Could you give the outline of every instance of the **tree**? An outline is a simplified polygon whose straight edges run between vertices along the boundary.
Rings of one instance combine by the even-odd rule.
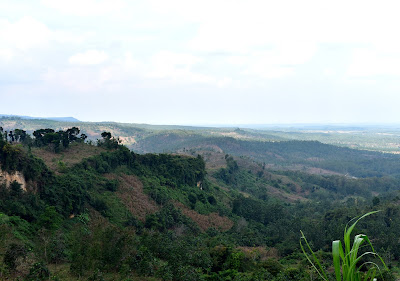
[[[81,134],[80,138],[80,142],[85,142],[86,138],[87,140],[87,135],[85,134]]]
[[[20,142],[24,142],[27,137],[27,135],[26,131],[25,131],[21,129],[15,129],[14,131],[15,141]]]
[[[15,137],[13,133],[13,131],[11,131],[9,132],[10,142],[14,142],[15,141]]]
[[[101,133],[101,135],[103,139],[107,140],[111,139],[112,136],[110,132],[105,132]]]
[[[103,139],[102,140],[98,140],[98,146],[101,146],[110,149],[114,149],[118,148],[118,147],[121,142],[122,141],[118,138],[116,139],[113,137],[112,136],[110,132],[102,132],[101,135]]]

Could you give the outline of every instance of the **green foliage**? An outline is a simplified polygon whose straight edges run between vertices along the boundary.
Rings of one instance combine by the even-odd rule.
[[[40,215],[37,222],[38,226],[39,226],[48,230],[53,231],[57,230],[60,226],[62,222],[62,216],[57,212],[55,207],[53,206],[47,206],[44,211]]]
[[[108,149],[117,149],[119,145],[121,142],[118,137],[116,140],[114,137],[113,138],[110,132],[104,132],[101,134],[102,138],[102,139],[97,141],[97,145]]]
[[[87,136],[83,134],[79,137],[80,130],[76,127],[72,127],[65,131],[59,130],[61,131],[56,132],[52,129],[49,128],[45,129],[40,129],[33,132],[35,139],[33,142],[37,147],[41,147],[46,146],[50,147],[55,153],[59,153],[61,151],[61,147],[65,148],[64,149],[69,147],[70,143],[77,142],[84,142]]]
[[[233,207],[232,212],[239,216],[259,222],[266,225],[279,219],[286,215],[283,210],[283,206],[277,203],[269,202],[271,203],[266,203],[262,201],[251,198],[247,198],[243,196],[240,196],[233,201]]]
[[[349,281],[374,280],[378,270],[380,271],[379,266],[373,261],[363,261],[362,259],[368,256],[372,256],[372,258],[378,258],[386,270],[387,268],[383,260],[375,251],[367,235],[359,234],[354,237],[353,245],[351,247],[351,242],[350,237],[353,230],[359,221],[365,217],[378,212],[377,211],[367,213],[360,217],[349,227],[346,226],[344,233],[344,249],[340,240],[336,240],[332,242],[332,249],[333,263],[335,271],[335,276],[337,281],[342,281],[340,280]],[[312,250],[303,233],[302,234],[300,244],[303,252],[307,259],[323,279],[327,281],[329,280],[325,271],[315,254]],[[360,254],[361,246],[365,243],[369,246],[371,250]],[[302,240],[304,240],[306,247],[311,253],[311,258],[306,252],[302,244]],[[361,271],[363,267],[367,267],[367,271],[364,273]]]
[[[29,273],[25,279],[27,281],[35,281],[48,280],[50,275],[49,268],[48,270],[47,266],[42,263],[38,262],[39,263],[32,264],[34,265],[30,268]]]
[[[10,244],[4,256],[4,263],[11,271],[15,270],[18,265],[19,259],[21,259],[25,258],[28,252],[27,248],[24,245],[13,243],[11,244]]]
[[[182,214],[180,210],[175,208],[172,204],[167,204],[158,212],[150,215],[146,217],[145,227],[151,229],[156,229],[160,231],[165,231],[174,227],[183,225],[189,228],[193,232],[198,232],[197,226],[188,218]]]
[[[121,201],[116,195],[116,194],[112,192],[107,190],[100,193],[91,193],[90,198],[90,203],[93,208],[100,212],[101,215],[109,219],[113,223],[120,226],[124,225],[131,219],[131,215],[125,206]]]
[[[214,134],[207,132],[187,134],[168,131],[151,135],[135,144],[132,148],[142,151],[160,152],[169,151],[173,152],[183,148],[216,147],[233,156],[245,156],[262,163],[269,163],[278,166],[302,165],[305,167],[316,167],[357,177],[367,177],[400,176],[400,169],[397,164],[400,156],[392,154],[353,149],[326,144],[316,141],[305,141],[293,140],[289,141],[275,136],[266,135],[266,137],[262,136],[260,140],[246,140],[229,137],[213,137]],[[301,134],[300,138],[306,138],[305,134]],[[279,139],[281,141],[270,141]]]
[[[28,280],[49,279],[45,269],[63,268],[68,280],[134,280],[139,279],[190,280],[309,280],[310,271],[298,245],[298,232],[301,228],[308,234],[310,246],[323,249],[316,254],[323,267],[328,264],[329,242],[339,235],[349,218],[360,211],[368,212],[373,199],[369,192],[376,189],[379,193],[379,206],[383,211],[378,214],[379,219],[372,221],[367,218],[357,224],[360,232],[368,231],[376,240],[374,244],[389,266],[396,269],[400,258],[400,248],[397,241],[400,230],[400,211],[398,193],[391,193],[398,185],[398,179],[386,177],[357,179],[334,176],[315,176],[291,171],[271,172],[259,165],[245,166],[247,159],[235,156],[253,146],[261,150],[271,147],[286,160],[275,159],[273,163],[300,163],[303,156],[322,155],[328,151],[332,160],[332,148],[315,143],[316,151],[312,152],[313,143],[280,143],[291,152],[279,151],[279,145],[235,142],[228,138],[220,140],[230,155],[226,155],[227,168],[211,172],[213,176],[208,178],[202,156],[192,157],[164,154],[136,154],[118,143],[106,151],[65,169],[61,161],[57,173],[51,173],[41,160],[32,156],[24,143],[17,142],[20,132],[13,130],[13,144],[0,138],[0,161],[3,169],[22,172],[29,181],[28,192],[22,191],[19,183],[11,183],[10,188],[3,184],[0,190],[0,252],[4,258],[0,263],[0,278],[12,278],[12,273]],[[134,216],[120,198],[126,194],[126,183],[108,179],[115,176],[136,175],[143,184],[144,190],[158,205],[158,211],[148,214],[144,222]],[[187,212],[213,220],[221,219],[212,212],[228,217],[236,224],[229,230],[224,232],[214,227],[203,232],[193,220],[183,214]],[[269,193],[273,185],[289,195],[299,191],[310,200],[295,202],[282,202]],[[48,147],[54,149],[58,133],[49,131],[41,137]],[[391,161],[389,156],[384,169],[389,176],[394,170],[387,170]],[[182,204],[193,209],[182,211],[175,207]],[[19,264],[25,264],[25,273],[17,272]],[[112,139],[111,133],[103,136],[105,142]],[[356,153],[354,164],[363,157]],[[392,273],[384,273],[388,281]],[[175,138],[178,142],[185,132]],[[248,134],[238,129],[237,134]],[[352,168],[363,166],[356,163]],[[60,150],[64,147],[61,139]],[[209,144],[216,140],[210,139]]]
[[[389,177],[390,176],[380,177],[358,178],[352,178],[335,175],[326,176],[316,175],[306,173],[297,171],[296,172],[290,171],[283,171],[279,174],[290,176],[289,177],[302,185],[304,190],[311,193],[311,197],[315,197],[318,199],[318,193],[321,189],[325,189],[330,193],[328,196],[336,198],[342,198],[349,195],[359,195],[365,197],[370,197],[373,192],[384,192],[384,193],[397,190],[400,183],[399,178]]]

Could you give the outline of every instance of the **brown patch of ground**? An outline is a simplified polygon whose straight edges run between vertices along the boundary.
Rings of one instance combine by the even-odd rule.
[[[100,227],[100,226],[104,228],[110,226],[111,224],[108,219],[107,219],[98,212],[98,211],[91,207],[89,207],[89,219],[90,217],[89,223],[88,225],[90,229],[94,230],[96,228]],[[73,217],[74,217],[74,215],[70,215]]]
[[[311,167],[299,164],[289,165],[291,166],[285,166],[285,167],[272,164],[268,164],[267,163],[266,168],[273,170],[281,170],[300,171],[306,173],[320,175],[335,175],[344,176],[344,174],[337,172],[320,168],[315,167]]]
[[[309,200],[300,195],[292,193],[287,193],[287,192],[271,186],[267,185],[266,187],[268,191],[273,197],[281,199],[285,201],[293,202],[300,201],[307,201]]]
[[[206,152],[204,151],[201,155],[205,161],[206,165],[206,169],[211,171],[220,169],[221,168],[226,168],[226,164],[225,153],[221,152]]]
[[[305,201],[309,200],[302,195],[306,195],[302,190],[301,186],[287,177],[274,174],[266,170],[264,165],[253,160],[247,157],[234,157],[235,160],[240,168],[244,170],[250,171],[254,174],[261,172],[263,177],[268,180],[279,180],[284,185],[291,186],[292,193],[269,185],[264,186],[272,197],[276,197],[287,202]],[[185,151],[181,150],[178,154],[189,155],[187,154],[194,155],[200,154],[205,161],[208,174],[211,175],[217,170],[221,168],[226,168],[226,164],[225,153],[221,150],[219,150],[215,147],[203,147],[201,148],[190,149]],[[215,185],[226,191],[230,189],[220,185],[214,177],[210,176],[209,175],[208,180]],[[245,197],[249,197],[249,194],[241,192]]]
[[[143,189],[143,185],[139,179],[135,176],[122,174],[123,175],[108,174],[110,175],[105,176],[110,179],[116,179],[119,181],[119,185],[118,189],[116,193],[118,197],[130,212],[141,221],[145,222],[146,215],[154,213],[160,209],[158,205],[145,194]]]
[[[47,148],[32,148],[32,152],[34,156],[40,158],[44,161],[48,168],[54,171],[58,171],[64,167],[70,167],[80,162],[84,159],[101,153],[105,151],[103,148],[86,144],[80,143],[72,143],[68,148],[64,150],[59,153],[55,153]]]
[[[278,250],[275,248],[270,248],[268,249],[264,247],[258,246],[260,247],[244,247],[240,246],[236,248],[238,249],[244,253],[247,258],[254,260],[266,260],[270,258],[272,258],[279,259]]]
[[[319,168],[313,167],[308,167],[306,171],[306,173],[320,175],[336,175],[343,176],[343,174],[336,172]]]
[[[15,181],[19,183],[20,184],[23,191],[27,191],[27,184],[24,176],[22,173],[22,172],[17,171],[11,174],[5,171],[2,171],[0,167],[0,185],[4,183],[5,183],[8,188],[10,184]]]
[[[181,155],[197,156],[198,154],[202,156],[205,162],[206,166],[206,170],[210,171],[217,170],[221,168],[226,168],[226,164],[225,155],[226,155],[222,150],[222,149],[215,145],[206,145],[208,146],[204,146],[187,149],[182,149],[177,152],[180,156]]]
[[[120,136],[119,138],[122,142],[122,144],[127,145],[132,145],[136,143],[136,140],[134,136],[130,136],[126,137]]]
[[[208,229],[209,228],[213,227],[220,230],[221,231],[226,231],[230,229],[235,224],[229,218],[220,216],[219,214],[215,213],[211,213],[207,215],[203,215],[198,213],[195,211],[190,209],[186,206],[179,202],[175,202],[175,206],[180,209],[184,215],[190,218],[204,231]]]

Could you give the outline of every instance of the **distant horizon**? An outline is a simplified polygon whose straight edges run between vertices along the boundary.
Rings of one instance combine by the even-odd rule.
[[[64,122],[68,122],[105,123],[137,124],[140,125],[163,126],[182,126],[193,127],[232,128],[236,127],[240,128],[257,129],[279,127],[293,127],[297,128],[302,127],[306,128],[313,127],[325,126],[332,127],[349,127],[360,126],[369,127],[390,126],[388,127],[396,126],[400,126],[400,123],[374,123],[370,122],[338,123],[329,122],[325,123],[320,122],[312,123],[304,123],[300,122],[296,123],[197,123],[188,123],[172,124],[158,123],[126,122],[122,122],[111,120],[81,120],[73,116],[31,116],[27,115],[5,114],[0,113],[0,118],[5,117],[13,118],[30,119],[40,119],[57,121]],[[66,121],[63,119],[75,119],[70,121]]]

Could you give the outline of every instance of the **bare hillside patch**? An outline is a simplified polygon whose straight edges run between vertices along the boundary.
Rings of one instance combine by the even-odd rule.
[[[65,165],[65,167],[70,167],[82,161],[83,159],[91,157],[105,151],[104,149],[99,147],[81,143],[73,143],[66,149],[59,153],[55,153],[47,148],[32,148],[32,152],[34,156],[40,158],[44,161],[48,168],[54,171],[57,171]]]
[[[211,213],[208,215],[203,215],[191,209],[179,202],[175,202],[175,206],[180,209],[184,215],[190,218],[204,231],[205,231],[210,228],[213,227],[220,230],[221,231],[226,231],[230,229],[231,229],[234,224],[229,218],[220,216],[219,214],[215,213]]]
[[[226,154],[217,146],[206,146],[204,147],[198,147],[190,149],[186,149],[178,150],[178,154],[181,155],[185,155],[194,156],[198,155],[198,154],[202,156],[205,162],[206,166],[206,170],[211,171],[217,170],[221,168],[226,168],[226,163],[225,156]]]
[[[303,201],[307,201],[310,200],[298,194],[293,193],[289,193],[283,190],[267,185],[266,187],[268,191],[268,192],[272,197],[281,199],[282,200],[289,202]]]
[[[256,247],[252,247],[238,246],[237,249],[238,249],[244,253],[246,257],[247,258],[251,260],[261,260],[263,261],[272,258],[277,259],[281,258],[280,257],[276,248],[268,248],[260,246]]]
[[[136,217],[140,220],[144,222],[147,215],[154,213],[160,209],[154,201],[150,199],[148,195],[144,193],[143,186],[141,182],[136,176],[123,174],[121,175],[110,174],[105,177],[112,179],[116,179],[119,181],[119,185],[118,189],[116,193],[118,197],[130,212]]]

